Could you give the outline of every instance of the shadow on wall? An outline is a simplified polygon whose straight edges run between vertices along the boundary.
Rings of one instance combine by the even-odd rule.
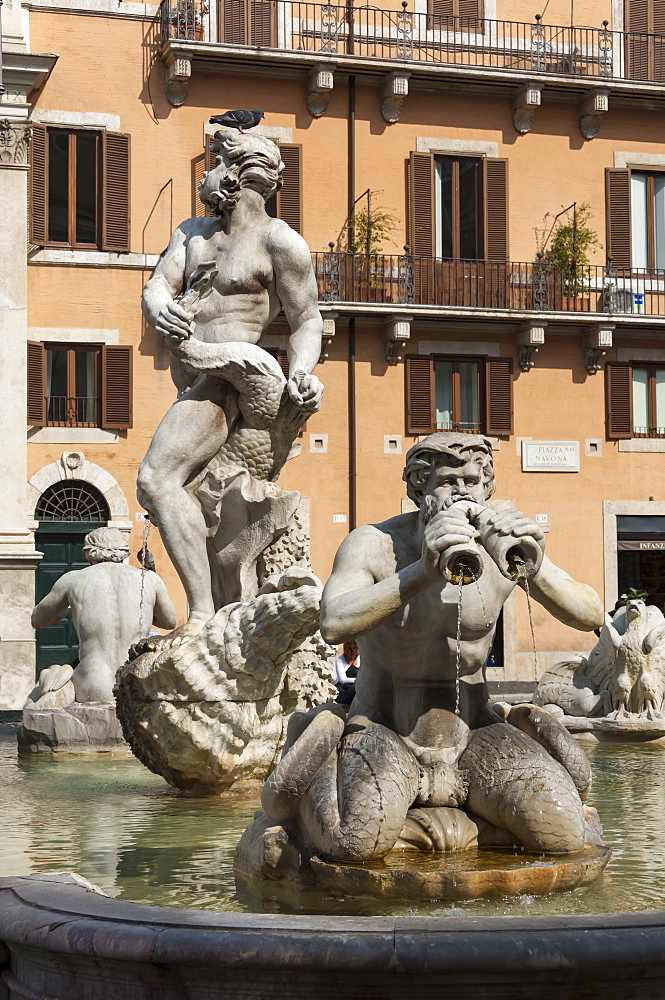
[[[153,357],[153,368],[157,371],[165,371],[169,369],[170,365],[169,351],[162,337],[149,325],[145,319],[142,319],[142,331],[141,338],[138,349],[140,355]]]

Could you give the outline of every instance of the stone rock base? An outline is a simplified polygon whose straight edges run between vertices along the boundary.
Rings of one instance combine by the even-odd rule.
[[[665,718],[652,720],[635,715],[629,716],[624,719],[612,719],[605,717],[598,717],[588,718],[563,715],[560,720],[565,727],[575,736],[584,734],[593,737],[598,741],[644,742],[665,738]]]
[[[47,709],[30,706],[23,709],[22,722],[16,730],[20,753],[93,753],[129,750],[116,715],[114,703],[72,703],[66,707]]]

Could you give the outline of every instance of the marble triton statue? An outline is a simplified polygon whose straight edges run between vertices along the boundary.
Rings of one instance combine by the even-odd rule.
[[[328,705],[291,719],[284,756],[263,787],[264,814],[245,833],[235,855],[244,867],[275,875],[285,855],[357,862],[381,858],[397,845],[411,844],[426,850],[445,850],[477,845],[519,844],[532,851],[566,854],[599,837],[596,812],[584,806],[591,779],[587,758],[571,736],[548,712],[532,706],[489,705],[484,670],[500,611],[515,586],[524,586],[527,571],[530,595],[561,623],[588,632],[602,624],[603,610],[595,591],[566,574],[544,555],[545,537],[537,524],[518,510],[490,511],[486,504],[495,487],[490,440],[469,434],[434,433],[408,451],[404,473],[408,494],[420,510],[355,529],[340,546],[321,603],[321,633],[330,644],[357,639],[362,664],[348,716],[340,705]],[[457,578],[472,568],[478,584],[456,586],[453,556],[457,561]],[[459,671],[457,641],[460,590],[461,600]]]
[[[218,609],[234,601],[252,599],[259,591],[255,560],[289,525],[300,497],[272,486],[305,419],[320,406],[323,388],[313,370],[320,356],[322,323],[310,253],[303,239],[282,221],[267,215],[265,203],[281,186],[282,164],[277,144],[260,136],[219,130],[212,144],[217,160],[200,185],[200,198],[213,214],[205,218],[192,218],[177,227],[144,290],[142,304],[146,320],[163,336],[171,352],[173,377],[180,394],[158,427],[138,474],[138,496],[154,521],[186,591],[190,618],[167,642],[177,643],[196,634]],[[288,345],[289,377],[286,382],[276,359],[258,346],[261,336],[282,310],[291,329]]]
[[[32,611],[32,626],[37,629],[54,625],[70,612],[79,641],[79,663],[74,670],[70,665],[59,665],[42,670],[38,700],[31,694],[35,708],[64,707],[68,702],[91,703],[114,703],[113,687],[117,668],[126,660],[129,647],[148,634],[153,624],[171,630],[176,622],[175,610],[162,580],[155,572],[142,571],[125,563],[130,551],[127,536],[117,528],[97,528],[84,537],[83,555],[90,566],[66,573],[58,579],[51,590]],[[71,688],[70,696],[66,698],[65,685]]]

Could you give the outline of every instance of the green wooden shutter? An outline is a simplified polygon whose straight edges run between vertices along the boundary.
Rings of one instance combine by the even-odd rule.
[[[129,252],[130,248],[130,135],[103,131],[102,136],[103,177],[102,192],[103,207],[102,228],[102,249],[113,252]]]
[[[46,352],[43,343],[28,341],[27,346],[27,424],[34,426],[44,426],[47,420],[46,403]]]
[[[631,224],[630,201],[630,169],[624,169],[606,168],[606,206],[607,254],[612,257],[612,264],[619,268],[631,268]]]
[[[406,434],[427,434],[435,431],[435,386],[434,367],[431,357],[427,355],[407,356],[405,360],[406,427]]]
[[[29,241],[32,246],[44,246],[48,239],[47,206],[47,131],[44,125],[33,123],[31,127],[30,158],[30,169],[28,189],[29,221]]]
[[[508,163],[507,159],[485,158],[484,163],[484,184],[485,254],[486,259],[496,261],[507,261],[509,256],[508,231]]]
[[[433,154],[412,152],[410,156],[409,171],[409,225],[408,242],[412,255],[432,258],[435,253],[434,166]]]
[[[132,428],[132,346],[116,345],[102,345],[102,427],[113,429]]]
[[[495,436],[510,436],[513,432],[513,391],[512,358],[491,358],[486,361],[485,374],[486,433]]]
[[[277,196],[277,217],[288,223],[296,232],[302,233],[302,145],[280,143],[279,147],[282,160],[284,164],[283,185]]]
[[[606,401],[607,435],[610,439],[632,438],[632,367],[628,364],[609,363],[605,365],[606,383]]]

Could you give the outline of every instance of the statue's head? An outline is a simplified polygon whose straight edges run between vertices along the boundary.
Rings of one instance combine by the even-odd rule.
[[[495,488],[495,482],[491,441],[484,436],[449,432],[435,432],[417,443],[408,451],[403,476],[406,483],[408,497],[420,508],[427,493],[433,493],[447,479],[451,480],[445,488],[453,493],[458,492],[472,496],[482,503],[491,497]]]
[[[116,528],[103,527],[94,530],[85,536],[83,550],[83,555],[87,562],[94,564],[102,562],[123,562],[129,555],[130,550],[127,535]]]
[[[216,156],[215,166],[205,174],[199,186],[199,199],[217,216],[236,207],[242,188],[250,188],[256,191],[266,200],[282,187],[282,175],[284,167],[278,146],[271,140],[256,134],[240,134],[233,130],[218,130],[211,142],[211,150]]]

